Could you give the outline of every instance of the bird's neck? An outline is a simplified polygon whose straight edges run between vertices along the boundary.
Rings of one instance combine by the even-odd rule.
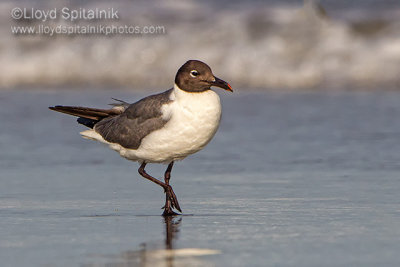
[[[173,92],[174,98],[178,99],[176,100],[182,99],[186,99],[195,98],[204,94],[208,91],[212,91],[210,90],[208,90],[200,92],[191,92],[181,89],[175,82]]]
[[[201,92],[188,92],[181,89],[175,83],[174,88],[174,89],[170,97],[171,100],[174,100],[178,102],[182,105],[195,105],[196,102],[197,104],[205,106],[210,105],[214,105],[219,106],[220,104],[220,100],[218,94],[217,94],[212,90],[208,90]]]

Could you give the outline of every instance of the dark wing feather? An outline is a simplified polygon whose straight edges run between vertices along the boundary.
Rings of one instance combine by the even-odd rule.
[[[120,111],[116,109],[100,109],[83,107],[65,106],[57,106],[53,107],[49,107],[49,109],[67,114],[94,120],[100,120],[107,117],[121,114],[121,111]]]
[[[113,117],[122,113],[123,109],[116,107],[109,109],[100,109],[83,107],[67,106],[56,106],[54,107],[49,107],[49,109],[63,113],[79,117],[77,120],[77,122],[90,128],[93,128],[95,124],[105,118]]]
[[[121,115],[103,119],[94,125],[94,130],[102,136],[107,141],[113,143],[117,143],[126,148],[137,149],[140,145],[143,138],[153,131],[159,129],[169,121],[162,118],[161,106],[171,101],[169,97],[173,89],[171,89],[161,93],[147,97],[133,104],[129,105]]]

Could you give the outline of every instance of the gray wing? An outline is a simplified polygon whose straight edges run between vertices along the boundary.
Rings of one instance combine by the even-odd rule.
[[[94,126],[94,130],[102,136],[106,141],[119,144],[123,147],[131,149],[137,149],[140,145],[143,138],[152,132],[163,127],[168,121],[168,120],[162,118],[161,106],[171,101],[169,97],[172,91],[172,88],[162,93],[146,97],[133,104],[129,105],[121,115],[103,119]]]

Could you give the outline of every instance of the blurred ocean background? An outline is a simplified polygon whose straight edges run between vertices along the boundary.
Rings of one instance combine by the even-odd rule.
[[[171,86],[171,79],[179,66],[189,59],[201,59],[218,71],[218,75],[228,80],[237,88],[267,90],[283,88],[291,90],[310,89],[358,89],[367,90],[396,89],[400,87],[400,3],[396,0],[326,0],[318,1],[260,0],[246,1],[242,0],[226,1],[100,1],[40,1],[7,0],[1,2],[0,34],[0,87],[7,88],[24,86],[33,87],[58,87],[63,86],[108,87],[113,86],[139,89]],[[9,26],[34,25],[58,25],[60,21],[43,22],[36,20],[12,20],[10,14],[12,8],[19,7],[48,9],[66,7],[73,8],[108,8],[113,7],[119,11],[120,20],[76,21],[78,25],[96,24],[111,25],[160,25],[165,27],[165,34],[126,36],[72,36],[12,35]]]

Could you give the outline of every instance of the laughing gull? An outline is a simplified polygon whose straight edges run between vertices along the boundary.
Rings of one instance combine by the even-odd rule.
[[[95,140],[106,144],[126,159],[139,162],[140,166],[138,171],[141,176],[163,187],[166,197],[163,216],[176,215],[173,209],[182,212],[175,194],[169,182],[174,161],[181,160],[205,147],[216,133],[220,122],[221,114],[220,97],[209,87],[214,86],[233,92],[231,86],[226,82],[214,76],[209,66],[199,60],[189,60],[179,69],[176,75],[174,87],[164,92],[146,97],[132,104],[119,100],[119,104],[114,104],[112,109],[103,109],[69,106],[60,106],[48,107],[52,110],[79,117],[77,122],[92,129],[80,133],[85,138]],[[168,165],[164,175],[164,182],[157,179],[147,173],[145,167],[147,163],[164,163]]]

